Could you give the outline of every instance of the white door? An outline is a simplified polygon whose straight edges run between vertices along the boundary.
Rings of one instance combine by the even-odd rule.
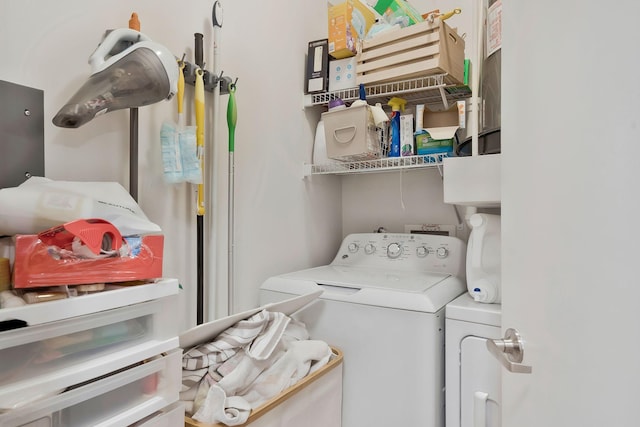
[[[604,427],[635,427],[640,425],[640,230],[639,221],[640,199],[640,2],[628,0],[612,2],[539,0],[535,1],[507,0],[503,7],[502,165],[503,313],[502,329],[516,328],[524,340],[524,364],[532,366],[532,374],[514,374],[503,371],[503,427]]]

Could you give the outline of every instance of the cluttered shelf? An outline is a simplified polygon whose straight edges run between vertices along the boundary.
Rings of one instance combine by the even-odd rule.
[[[324,164],[305,164],[305,176],[314,175],[330,174],[335,175],[343,175],[361,173],[374,173],[410,169],[436,167],[441,171],[442,163],[444,158],[448,157],[448,153],[437,153],[439,154],[419,155],[400,157],[387,157],[375,159],[358,161],[335,161]]]
[[[379,102],[385,105],[392,97],[401,96],[409,103],[440,104],[448,108],[448,104],[471,97],[471,89],[465,85],[448,85],[445,81],[446,74],[439,74],[398,81],[365,85],[365,94],[369,102]],[[359,98],[359,87],[350,88],[334,91],[304,95],[304,106],[308,107],[325,104],[334,99],[341,99],[345,101],[352,101]]]

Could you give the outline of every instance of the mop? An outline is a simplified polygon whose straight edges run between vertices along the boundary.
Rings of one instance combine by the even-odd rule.
[[[233,312],[234,297],[233,293],[234,283],[234,258],[233,254],[234,238],[234,162],[235,130],[237,119],[237,111],[235,99],[236,83],[229,84],[229,96],[227,110],[227,119],[229,139],[228,147],[229,153],[229,177],[228,200],[228,293],[228,306],[229,314]]]
[[[197,325],[202,324],[204,320],[204,242],[204,228],[203,219],[205,213],[204,198],[204,183],[199,183],[197,189],[197,299],[198,303],[197,312]],[[204,89],[202,51],[202,38],[200,34],[196,34],[196,64],[200,67],[196,70],[195,93],[196,138],[201,168],[204,174],[204,114],[205,110],[204,105]]]
[[[229,176],[227,216],[228,216],[227,233],[227,315],[233,314],[234,292],[234,267],[233,252],[235,243],[233,234],[234,200],[234,161],[233,157],[234,153],[236,123],[238,116],[235,97],[236,87],[236,83],[229,84],[229,100],[227,106],[227,125],[229,128]],[[211,12],[211,19],[213,22],[213,56],[214,72],[216,76],[221,77],[219,68],[218,53],[219,29],[222,28],[222,6],[219,1],[216,1]],[[217,85],[214,94],[216,100],[220,95],[220,85]]]
[[[234,312],[234,211],[234,147],[235,129],[237,118],[237,113],[235,101],[235,92],[236,88],[235,84],[229,84],[229,97],[227,109],[227,121],[229,132],[228,150],[229,154],[228,163],[228,171],[229,175],[228,186],[228,237],[227,278],[227,314],[230,315]],[[222,27],[223,13],[222,5],[219,1],[215,1],[212,11],[212,16],[214,40],[214,69],[215,75],[220,77],[218,56],[219,54],[219,31]],[[217,84],[215,96],[219,98],[219,93],[220,85]]]
[[[233,264],[233,191],[229,190],[228,219],[228,247],[227,268],[228,272],[227,281],[227,315],[233,314],[233,277],[234,273]],[[215,1],[212,10],[213,38],[213,43],[214,75],[218,78],[222,79],[222,74],[219,58],[220,38],[220,31],[223,21],[223,10],[220,1]],[[219,125],[219,104],[222,81],[221,79],[216,85],[214,89],[214,112],[213,125],[214,129],[218,129]],[[232,161],[230,160],[229,175],[230,173],[229,188],[232,189],[233,176]]]

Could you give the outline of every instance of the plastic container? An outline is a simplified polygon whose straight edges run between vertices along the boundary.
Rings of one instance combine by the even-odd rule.
[[[73,307],[77,304],[91,305],[92,297],[110,299],[104,295],[83,296],[8,309],[16,318],[28,321],[29,327],[5,331],[0,334],[0,411],[23,407],[40,396],[52,395],[71,386],[88,381],[178,347],[177,326],[170,309],[175,306],[177,294],[149,301],[51,322],[37,324],[38,320],[33,311],[54,311],[59,310],[74,313]],[[126,300],[127,293],[117,293],[121,300],[133,304],[136,299]],[[0,417],[0,425],[5,425]]]
[[[388,157],[400,157],[400,120],[401,110],[403,110],[407,101],[401,98],[394,97],[387,103],[392,107],[392,111],[390,123],[390,147]]]
[[[500,216],[480,213],[472,215],[469,221],[472,227],[467,247],[466,274],[468,291],[476,302],[487,303],[501,303],[501,220]]]
[[[0,414],[0,426],[54,426],[79,427],[88,425],[110,427],[128,426],[165,408],[178,400],[181,383],[181,351],[175,349],[167,354],[143,363],[139,363],[129,369],[113,372],[102,378],[77,385],[59,394],[54,393],[44,397],[32,404],[27,404],[7,412]],[[178,417],[184,414],[184,407],[177,406]]]
[[[322,114],[322,120],[324,124],[327,156],[331,159],[346,161],[368,160],[381,157],[382,151],[369,105],[360,105],[339,110],[331,110]]]

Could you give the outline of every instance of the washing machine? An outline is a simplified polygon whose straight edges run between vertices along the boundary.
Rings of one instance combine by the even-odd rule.
[[[446,349],[446,427],[501,427],[501,365],[489,352],[486,346],[487,339],[501,339],[501,305],[475,302],[468,292],[448,304],[445,309],[446,317],[445,325]]]
[[[465,291],[465,243],[456,237],[415,234],[366,233],[349,235],[344,239],[334,260],[328,265],[271,277],[262,284],[260,291],[261,305],[320,290],[324,291],[319,298],[292,316],[306,324],[312,338],[323,340],[343,351],[343,427],[387,427],[391,426],[444,427],[445,306]]]

